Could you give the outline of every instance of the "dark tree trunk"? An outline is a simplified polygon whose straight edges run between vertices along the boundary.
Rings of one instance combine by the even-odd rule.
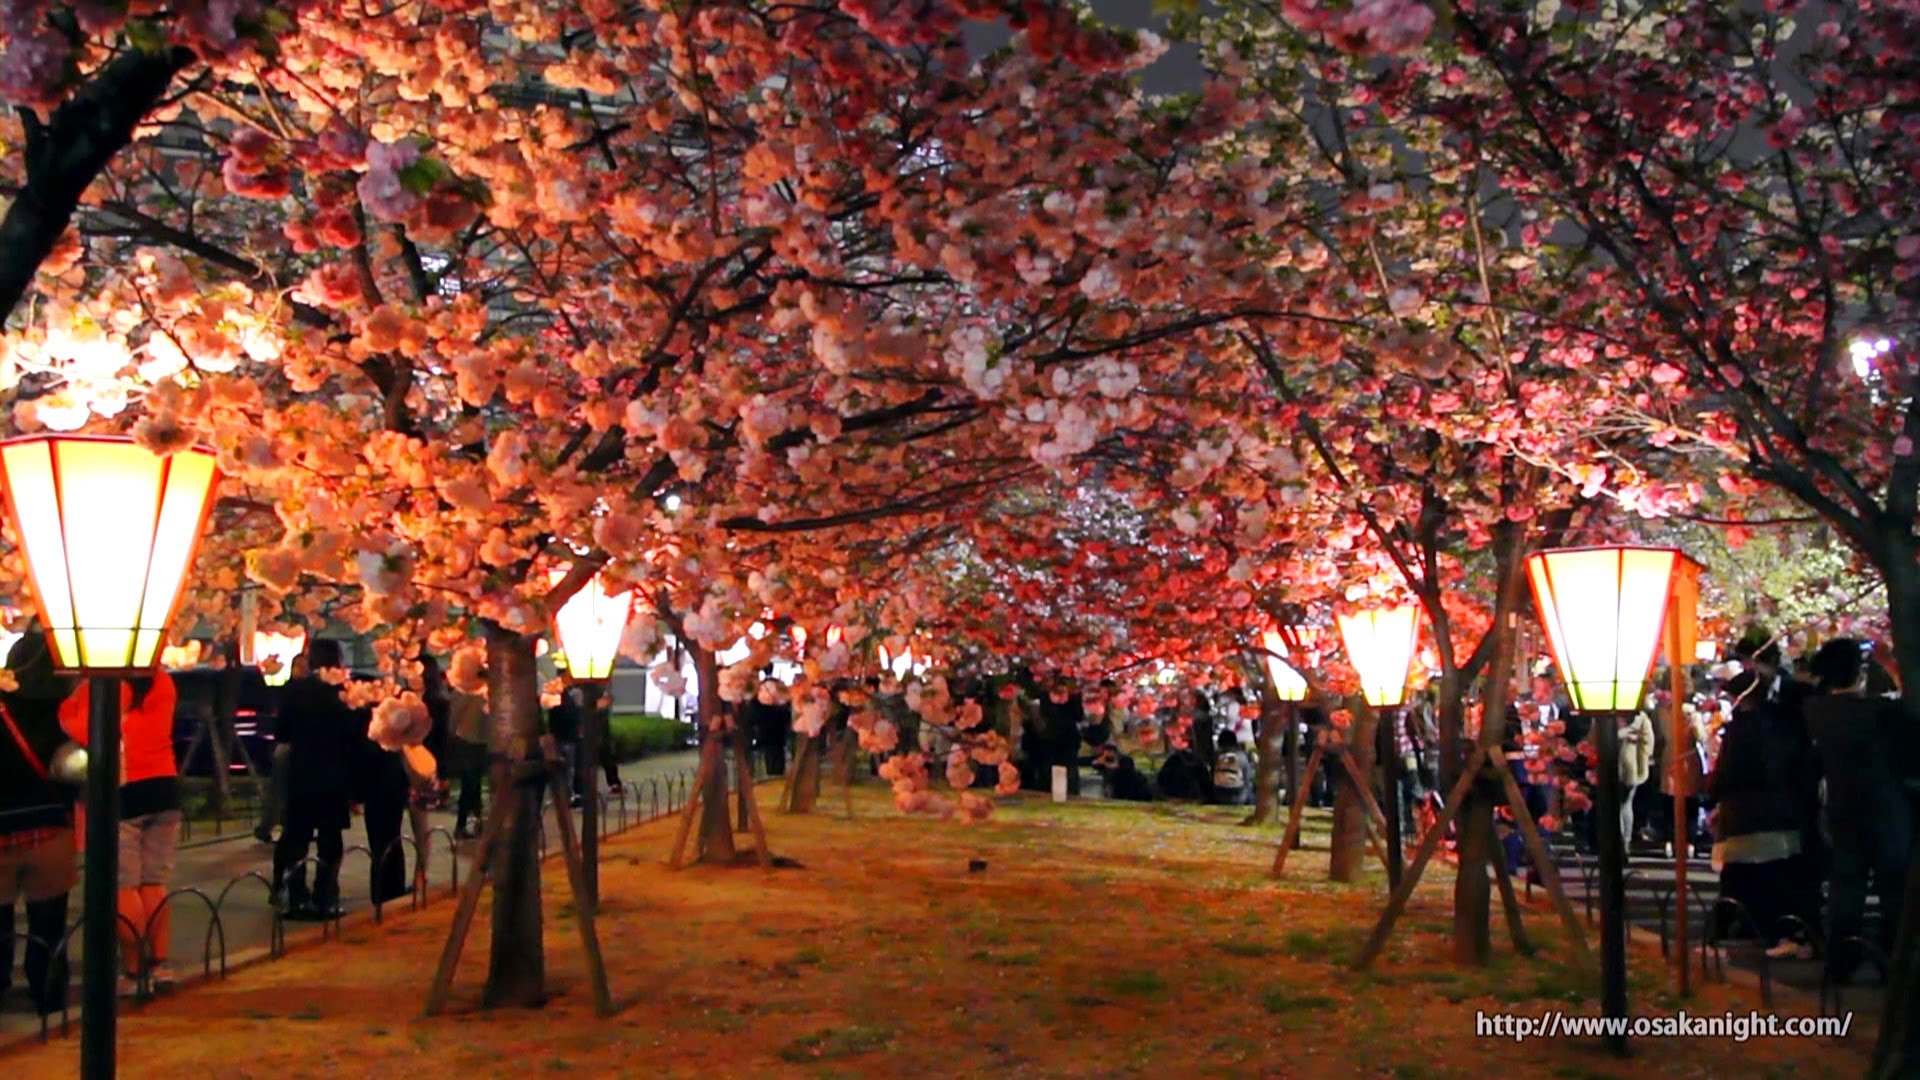
[[[695,646],[691,648],[694,657],[698,684],[698,717],[704,755],[711,755],[712,767],[708,769],[702,800],[697,862],[732,864],[736,854],[729,811],[727,775],[730,745],[727,735],[716,734],[714,729],[720,713],[718,662],[711,650]]]
[[[734,793],[737,817],[737,831],[746,831],[750,825],[749,799],[751,795],[754,755],[749,732],[740,715],[745,710],[736,710],[736,721],[732,736],[731,758],[736,764],[736,785]]]
[[[486,625],[492,753],[495,757],[493,787],[500,797],[518,800],[510,831],[494,851],[491,868],[493,895],[489,968],[482,1002],[487,1006],[537,1006],[545,1002],[543,935],[539,839],[542,816],[542,781],[534,779],[516,783],[511,777],[517,764],[539,758],[539,684],[535,662],[535,638]]]
[[[801,736],[798,740],[795,761],[790,775],[791,793],[787,809],[792,813],[803,814],[812,812],[816,804],[821,786],[822,765],[827,739],[824,733],[819,736]]]
[[[1453,954],[1457,963],[1484,967],[1491,959],[1491,882],[1486,870],[1496,839],[1493,822],[1494,801],[1484,785],[1474,785],[1458,820],[1460,868],[1455,880]],[[1526,587],[1523,569],[1526,547],[1521,528],[1508,522],[1495,534],[1499,583],[1486,665],[1482,671],[1481,724],[1477,745],[1488,749],[1492,766],[1505,768],[1500,752],[1506,712],[1511,696],[1510,668],[1514,658],[1515,619]],[[1448,746],[1444,767],[1456,777],[1471,748],[1443,737],[1443,745]],[[1452,705],[1463,713],[1465,705],[1457,696]],[[1452,722],[1457,733],[1461,730],[1458,713]]]
[[[1290,707],[1277,698],[1270,683],[1261,680],[1261,722],[1257,748],[1258,756],[1255,791],[1256,800],[1252,813],[1241,823],[1247,825],[1263,825],[1272,818],[1278,800],[1283,761],[1289,759],[1285,736],[1290,726]]]
[[[1347,770],[1336,762],[1329,762],[1328,771],[1335,785],[1329,880],[1341,882],[1355,881],[1366,861],[1365,837],[1369,825],[1366,805]],[[1375,735],[1376,718],[1369,709],[1357,709],[1346,739],[1346,750],[1362,776],[1368,775],[1374,764],[1373,742]]]
[[[1888,1078],[1912,1076],[1920,1066],[1920,926],[1920,840],[1916,841],[1904,894],[1901,919],[1890,960],[1888,988],[1873,1065],[1873,1076]],[[1886,581],[1895,659],[1909,726],[1920,723],[1920,567],[1912,537],[1896,534],[1885,540],[1881,571]]]
[[[124,51],[96,73],[44,123],[29,113],[25,115],[25,182],[0,221],[0,322],[10,316],[32,285],[37,272],[71,222],[82,195],[117,154],[128,145],[137,126],[163,98],[175,75],[193,61],[192,53],[178,48],[155,51],[133,48]]]

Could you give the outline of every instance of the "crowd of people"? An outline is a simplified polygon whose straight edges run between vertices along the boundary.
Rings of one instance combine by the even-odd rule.
[[[439,797],[439,786],[410,767],[401,753],[383,748],[370,738],[371,710],[350,708],[340,692],[351,676],[338,641],[315,640],[297,662],[271,722],[276,746],[256,837],[274,844],[271,897],[289,919],[323,919],[339,912],[339,868],[355,808],[362,817],[370,859],[370,897],[387,903],[412,891],[405,847],[399,840],[405,819]],[[16,952],[23,955],[27,1002],[42,1016],[58,1012],[66,1005],[68,979],[63,948],[81,849],[84,767],[71,767],[89,741],[89,683],[56,675],[44,634],[29,630],[12,645],[5,663],[16,685],[0,693],[0,937],[0,1005],[10,996]],[[170,674],[159,668],[150,675],[122,680],[117,896],[123,993],[134,993],[142,982],[162,991],[176,980],[169,952],[172,905],[167,900],[181,835],[183,804],[175,739],[176,690]],[[479,774],[485,770],[484,711],[463,700],[458,731],[452,731],[454,696],[429,658],[423,698],[433,722],[426,746],[437,759],[449,754],[462,784],[463,817],[478,816]],[[16,934],[15,904],[24,906],[24,923]]]
[[[1642,710],[1618,718],[1620,818],[1615,824],[1597,821],[1581,788],[1591,786],[1593,732],[1585,718],[1571,711],[1550,673],[1541,672],[1509,711],[1503,748],[1531,815],[1549,832],[1567,831],[1577,849],[1595,850],[1600,827],[1618,827],[1629,850],[1709,857],[1720,878],[1716,933],[1759,936],[1772,958],[1814,958],[1821,942],[1833,977],[1849,979],[1869,955],[1885,956],[1897,927],[1912,837],[1913,796],[1920,788],[1920,749],[1896,702],[1893,678],[1875,659],[1872,643],[1850,638],[1831,639],[1797,665],[1762,634],[1751,633],[1728,662],[1683,672],[1677,702],[1667,671],[1656,672]],[[1869,895],[1878,900],[1879,918],[1871,934],[1864,933]],[[1521,866],[1519,837],[1508,831],[1509,864]]]

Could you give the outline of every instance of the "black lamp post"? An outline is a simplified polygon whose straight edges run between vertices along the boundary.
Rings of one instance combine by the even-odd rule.
[[[106,1080],[114,1075],[118,936],[118,790],[120,778],[120,680],[150,673],[156,665],[220,479],[212,452],[196,448],[161,457],[126,438],[94,436],[33,436],[0,442],[0,483],[4,483],[7,510],[26,558],[35,597],[59,673],[89,678],[87,813],[83,924],[81,1075],[88,1080]]]
[[[1620,830],[1619,720],[1640,708],[1648,674],[1667,627],[1669,599],[1696,579],[1700,566],[1675,549],[1622,546],[1548,550],[1531,555],[1526,566],[1541,622],[1576,709],[1593,717],[1597,754],[1596,812],[1599,816],[1599,851],[1603,1016],[1623,1018],[1627,1015],[1624,872],[1627,844]],[[1625,1036],[1609,1036],[1608,1045],[1617,1052],[1625,1051]]]

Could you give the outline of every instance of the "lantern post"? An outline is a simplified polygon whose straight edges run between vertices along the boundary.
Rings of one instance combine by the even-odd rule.
[[[1260,637],[1271,687],[1281,706],[1278,720],[1286,725],[1279,745],[1286,764],[1288,797],[1294,796],[1303,780],[1300,774],[1298,751],[1299,706],[1309,693],[1308,682],[1295,663],[1304,661],[1304,655],[1318,640],[1319,628],[1286,619],[1278,630],[1265,630]]]
[[[599,812],[597,782],[591,779],[607,737],[607,718],[611,705],[610,683],[617,653],[633,608],[634,594],[630,591],[610,593],[603,575],[598,574],[564,603],[554,617],[555,638],[566,659],[567,681],[581,690],[583,707],[580,761],[576,763],[577,775],[588,777],[582,785],[582,859],[588,906],[597,907],[598,889]],[[554,570],[553,579],[556,583],[565,576],[566,570]]]
[[[82,929],[83,962],[81,1076],[89,1080],[107,1080],[116,1070],[117,921],[121,680],[148,674],[157,664],[220,479],[213,453],[197,447],[162,457],[124,437],[75,435],[19,437],[0,444],[0,484],[4,484],[6,510],[27,562],[41,621],[49,637],[56,672],[89,678],[87,813]]]
[[[1575,708],[1592,716],[1597,750],[1596,812],[1598,816],[1602,970],[1602,1013],[1609,1018],[1627,1016],[1626,986],[1624,868],[1627,842],[1620,829],[1619,719],[1639,709],[1656,652],[1668,635],[1670,600],[1697,577],[1699,565],[1672,548],[1610,546],[1541,551],[1528,558],[1527,570],[1540,621]],[[1616,1052],[1625,1051],[1625,1035],[1609,1035],[1606,1043]]]
[[[1377,711],[1376,747],[1384,782],[1389,881],[1392,888],[1398,888],[1403,870],[1404,851],[1401,830],[1400,764],[1394,732],[1398,710],[1404,700],[1406,684],[1417,643],[1419,609],[1411,604],[1370,609],[1338,617],[1338,624],[1349,658],[1360,675],[1362,692],[1369,705]]]

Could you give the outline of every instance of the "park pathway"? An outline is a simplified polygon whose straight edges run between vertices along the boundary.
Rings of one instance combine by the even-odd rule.
[[[223,935],[227,967],[269,955],[274,918],[267,895],[273,848],[254,839],[247,828],[228,823],[222,836],[213,837],[202,827],[179,853],[173,889],[197,888],[206,900],[188,894],[176,898],[170,938],[172,966],[182,981],[221,970],[220,940]],[[625,801],[610,798],[602,831],[609,832],[655,817],[680,805],[697,763],[697,751],[686,750],[621,764]],[[344,836],[348,849],[340,879],[342,908],[349,919],[369,910],[370,861],[360,818]],[[433,812],[427,864],[429,891],[434,903],[444,899],[455,876],[455,853],[447,842],[456,820],[451,810]],[[40,1023],[25,999],[20,943],[16,942],[13,987],[0,1007],[0,1046],[39,1032]],[[332,930],[321,923],[283,923],[288,947],[313,942]],[[80,934],[73,936],[69,1020],[76,1027],[79,1021]],[[76,886],[70,901],[70,922],[78,924],[82,889]],[[218,903],[220,933],[213,933],[212,903]],[[387,907],[405,909],[411,901],[400,899]],[[24,931],[24,918],[16,911],[16,927]],[[412,876],[414,857],[409,850],[408,871]],[[55,1014],[51,1024],[56,1030],[61,1019]],[[549,805],[546,821],[554,821]]]

